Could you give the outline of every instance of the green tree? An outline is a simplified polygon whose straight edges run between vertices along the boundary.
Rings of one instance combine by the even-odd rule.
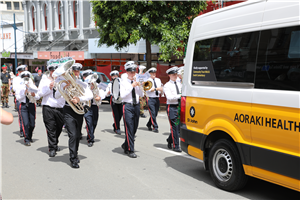
[[[192,21],[200,12],[206,8],[206,2],[202,1],[91,1],[93,6],[94,20],[96,21],[100,37],[98,45],[100,46],[104,44],[108,46],[116,45],[116,49],[118,50],[131,44],[135,44],[142,38],[146,40],[146,50],[147,68],[151,67],[151,44],[155,44],[160,47],[161,55],[159,58],[169,62],[172,55],[179,57],[183,55],[183,48],[186,46]]]

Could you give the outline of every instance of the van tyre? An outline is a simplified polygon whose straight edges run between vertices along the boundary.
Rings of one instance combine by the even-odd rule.
[[[230,140],[223,139],[216,141],[216,142],[211,149],[209,153],[209,170],[212,178],[217,187],[227,191],[234,191],[243,188],[247,182],[248,176],[245,175],[240,157],[237,149],[235,145]]]

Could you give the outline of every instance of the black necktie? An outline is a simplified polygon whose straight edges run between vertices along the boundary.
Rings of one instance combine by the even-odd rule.
[[[155,82],[155,79],[153,79],[155,90],[157,87],[157,86]],[[158,91],[156,90],[155,94],[158,96]]]
[[[30,106],[29,105],[29,100],[27,96],[26,97],[26,107]]]
[[[179,94],[179,89],[175,80],[174,84],[175,82],[176,90],[177,94]]]
[[[132,93],[133,104],[136,105],[136,98],[135,89],[133,86]],[[133,82],[134,81],[131,81],[131,85]]]

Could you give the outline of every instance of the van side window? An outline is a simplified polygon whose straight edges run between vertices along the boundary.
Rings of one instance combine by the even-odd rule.
[[[285,90],[300,91],[300,26],[294,26],[296,27],[280,28],[262,31],[260,41],[257,61],[255,83],[255,88],[268,89]]]
[[[259,32],[254,32],[250,33],[246,33],[227,36],[219,37],[201,41],[197,41],[195,45],[193,61],[192,77],[192,81],[206,81],[229,82],[235,82],[254,83],[255,66]]]

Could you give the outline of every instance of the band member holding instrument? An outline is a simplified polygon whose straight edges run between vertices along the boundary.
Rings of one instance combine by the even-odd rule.
[[[21,81],[19,81],[16,86],[15,84],[16,97],[20,105],[19,107],[19,111],[21,115],[22,127],[24,136],[24,140],[25,146],[31,146],[31,142],[33,142],[32,138],[32,134],[35,127],[36,108],[35,104],[35,100],[39,99],[40,98],[34,94],[38,91],[32,80],[30,77],[31,73],[27,71],[23,71],[20,75]],[[35,92],[31,91],[31,89],[35,89]]]
[[[91,107],[88,111],[88,112],[84,114],[85,122],[86,120],[87,137],[88,147],[92,147],[94,142],[94,133],[98,122],[99,114],[99,108],[97,104],[97,101],[101,101],[100,100],[105,98],[105,92],[101,89],[98,88],[98,83],[97,85],[96,81],[98,78],[97,74],[96,73],[97,79],[94,80],[95,84],[92,83],[92,76],[93,72],[91,70],[87,70],[82,73],[83,78],[85,81],[89,86],[92,92],[93,91],[97,90],[99,91],[94,93],[99,93],[92,96],[94,97],[91,101]],[[93,87],[97,86],[96,87],[96,88]]]
[[[38,70],[38,75],[34,77],[34,80],[33,80],[37,88],[38,87],[39,87],[40,82],[42,78],[42,70]],[[36,106],[41,106],[42,98],[42,97],[36,102]]]
[[[140,117],[145,118],[146,118],[145,114],[144,113],[144,107],[146,106],[147,98],[145,95],[144,97],[140,97],[139,99],[140,105]],[[147,66],[139,65],[139,74],[143,74],[143,70],[147,68],[145,67]]]
[[[149,98],[147,101],[150,117],[148,122],[146,126],[148,127],[148,130],[158,133],[158,125],[156,119],[159,109],[160,103],[159,99],[159,95],[162,91],[163,93],[163,87],[161,87],[162,84],[160,79],[158,78],[156,78],[156,73],[157,69],[153,67],[149,69],[148,72],[151,75],[150,78],[147,80],[152,82],[152,88],[146,92]],[[152,128],[153,126],[153,130]]]
[[[167,140],[169,149],[172,149],[172,143],[173,145],[173,150],[177,152],[181,152],[181,150],[179,147],[179,126],[175,124],[177,120],[178,116],[178,106],[181,96],[180,92],[182,87],[181,83],[176,81],[177,77],[177,73],[178,67],[173,67],[169,69],[166,72],[170,78],[170,79],[164,86],[164,92],[167,99],[167,103],[166,107],[167,113],[169,119],[171,132]]]
[[[59,65],[57,63],[49,64],[47,68],[49,75],[43,75],[39,85],[38,92],[38,96],[43,97],[41,102],[42,108],[43,121],[47,132],[48,145],[49,151],[49,157],[55,157],[57,151],[60,151],[60,148],[58,147],[59,137],[62,131],[62,128],[64,124],[63,108],[65,101],[63,97],[56,99],[53,97],[54,92],[53,87],[54,89],[54,79],[52,75],[55,69],[57,69]]]
[[[64,81],[55,93],[55,99],[60,98],[62,94],[58,91],[64,91],[65,93],[69,92],[66,90],[71,87],[78,87],[84,89],[84,94],[81,96],[77,96],[79,95],[74,96],[69,100],[65,99],[66,101],[64,107],[63,106],[65,127],[67,131],[69,138],[69,150],[71,166],[73,168],[79,168],[78,150],[81,133],[82,126],[83,120],[83,114],[79,114],[75,111],[75,107],[71,106],[70,104],[78,105],[78,103],[85,102],[91,100],[93,96],[92,92],[87,85],[77,78],[75,78],[75,85],[71,85],[71,80],[67,80],[68,84],[67,85]],[[74,73],[74,77],[80,77],[80,71],[78,71],[82,68],[82,64],[76,63],[72,65],[70,73]],[[54,71],[56,77],[57,76],[56,82],[59,86],[61,79],[59,73],[64,66],[63,65]],[[67,70],[64,74],[69,72]],[[72,78],[73,80],[73,75]]]
[[[22,80],[20,76],[20,74],[24,71],[26,66],[25,65],[22,65],[18,66],[16,70],[18,71],[18,76],[16,76],[13,80],[13,91],[15,92],[17,87],[21,84],[20,83]],[[18,114],[18,118],[20,130],[20,137],[24,137],[24,135],[22,125],[23,124],[20,110],[19,107],[20,109],[20,103],[17,98],[16,98],[16,102],[15,102]],[[14,96],[16,97],[16,95]]]
[[[123,115],[122,106],[122,100],[118,99],[115,99],[112,94],[112,83],[113,82],[109,83],[107,88],[106,91],[107,96],[110,95],[111,95],[110,100],[110,105],[111,105],[114,122],[112,126],[113,126],[113,129],[116,134],[121,135],[120,126],[120,121]],[[122,80],[118,77],[119,73],[118,71],[114,70],[115,71],[111,71],[110,74],[112,81],[116,79],[117,79],[120,81]]]
[[[136,158],[137,156],[134,151],[134,138],[138,127],[139,119],[139,110],[140,106],[138,100],[140,96],[144,96],[143,92],[140,88],[140,83],[135,81],[134,78],[136,72],[136,68],[137,66],[133,63],[129,63],[133,61],[130,61],[125,64],[125,69],[127,73],[128,76],[126,80],[122,80],[120,86],[120,95],[122,99],[123,107],[123,117],[126,136],[125,137],[125,141],[122,145],[123,150],[124,148],[124,153],[128,154],[128,156],[132,158]]]

